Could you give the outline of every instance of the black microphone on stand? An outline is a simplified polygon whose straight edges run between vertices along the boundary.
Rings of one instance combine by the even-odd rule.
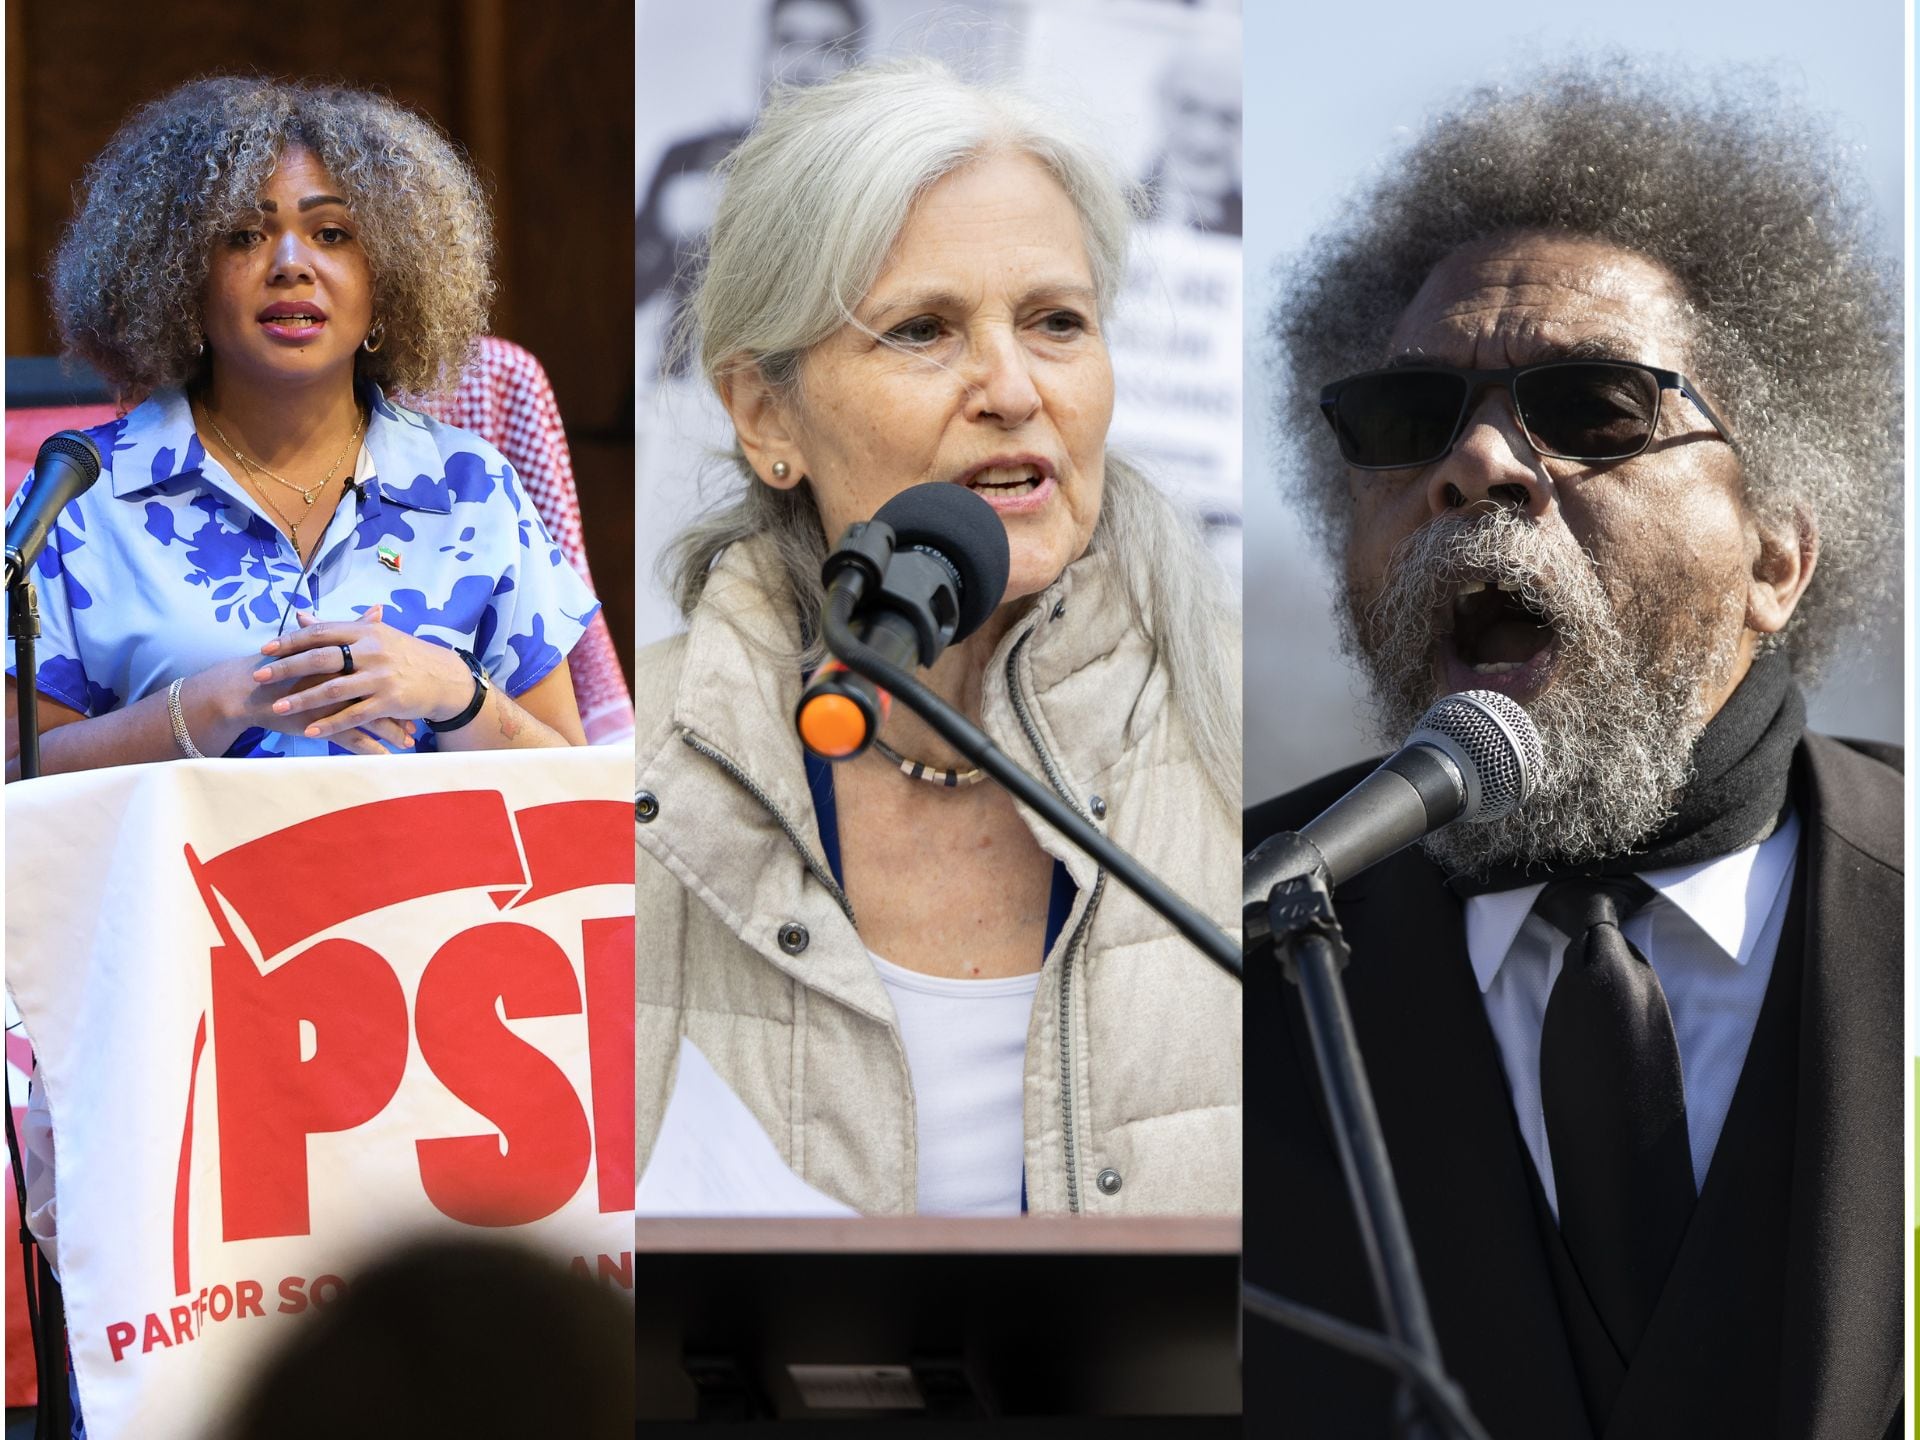
[[[930,666],[948,646],[970,636],[1001,604],[1010,567],[1005,527],[990,505],[962,485],[933,482],[911,487],[892,498],[867,522],[851,525],[822,567],[828,591],[827,610],[849,625],[857,639],[891,665],[908,670]],[[892,701],[889,693],[836,658],[824,664],[804,691],[794,714],[805,745],[822,759],[843,760],[862,754],[881,726]]]
[[[1249,1305],[1255,1312],[1390,1366],[1404,1381],[1398,1411],[1410,1434],[1431,1435],[1439,1419],[1457,1436],[1485,1436],[1458,1389],[1445,1371],[1339,974],[1348,956],[1333,904],[1334,886],[1455,820],[1475,823],[1501,818],[1529,797],[1542,766],[1539,734],[1520,704],[1495,691],[1467,691],[1446,696],[1425,713],[1403,747],[1303,829],[1271,836],[1244,859],[1243,931],[1249,953],[1271,951],[1298,990],[1328,1119],[1349,1189],[1387,1334],[1375,1337],[1249,1285]]]
[[[5,536],[5,583],[10,589],[38,556],[60,511],[98,480],[103,465],[96,445],[82,432],[63,429],[44,441],[36,455],[32,480],[21,508],[7,526]]]
[[[1010,558],[1004,525],[989,504],[962,486],[935,482],[910,488],[888,501],[868,524],[851,526],[822,568],[828,592],[821,614],[821,635],[835,660],[822,667],[801,697],[794,720],[809,750],[831,761],[853,758],[873,739],[894,694],[953,747],[1151,907],[1208,957],[1237,979],[1242,972],[1240,947],[1230,935],[1179,896],[1098,828],[1059,778],[1049,773],[1051,789],[1015,764],[988,735],[924,684],[913,669],[930,665],[947,645],[972,633],[1000,604],[1007,582]]]
[[[16,668],[21,680],[17,692],[18,771],[21,778],[36,778],[40,771],[35,646],[40,631],[37,599],[30,572],[62,510],[100,478],[102,462],[96,445],[82,432],[65,429],[47,438],[37,451],[32,480],[20,508],[6,528],[4,544],[8,634],[14,643]],[[29,1326],[39,1380],[36,1435],[44,1425],[50,1433],[67,1429],[66,1374],[61,1359],[65,1330],[59,1285],[23,1223],[20,1229]],[[4,1126],[16,1198],[24,1218],[26,1198],[23,1164],[9,1103]]]

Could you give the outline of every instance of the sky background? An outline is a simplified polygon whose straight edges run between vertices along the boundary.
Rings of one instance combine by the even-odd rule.
[[[1383,748],[1368,731],[1356,701],[1359,683],[1336,652],[1327,573],[1308,549],[1275,484],[1275,452],[1288,443],[1268,422],[1272,390],[1261,337],[1275,296],[1274,265],[1340,213],[1342,200],[1459,92],[1490,81],[1522,82],[1541,67],[1576,55],[1610,51],[1697,64],[1770,64],[1790,90],[1832,116],[1872,187],[1890,254],[1903,248],[1906,128],[1904,8],[1898,0],[1838,0],[1817,5],[1698,3],[1685,6],[1630,0],[1561,17],[1530,6],[1477,12],[1396,1],[1330,7],[1253,5],[1245,8],[1246,142],[1246,611],[1247,797],[1260,800]],[[1898,740],[1903,731],[1902,630],[1898,618],[1810,698],[1813,724],[1833,733]],[[1369,46],[1375,37],[1391,37],[1391,47]]]

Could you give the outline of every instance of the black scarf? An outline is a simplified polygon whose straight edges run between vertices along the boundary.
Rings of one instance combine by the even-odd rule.
[[[1562,867],[1539,861],[1511,862],[1484,875],[1451,876],[1447,885],[1462,898],[1563,878],[1630,874],[1699,862],[1736,851],[1771,833],[1787,802],[1792,757],[1805,727],[1805,704],[1786,655],[1773,651],[1755,658],[1746,676],[1694,742],[1692,775],[1678,798],[1674,815],[1643,847],[1618,855]]]

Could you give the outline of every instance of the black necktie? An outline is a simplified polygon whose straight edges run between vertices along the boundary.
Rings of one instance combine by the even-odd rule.
[[[1668,1003],[1652,966],[1624,937],[1619,925],[1654,894],[1643,880],[1624,876],[1552,882],[1540,895],[1534,909],[1571,939],[1543,1018],[1540,1065],[1541,1097],[1553,1169],[1561,1233],[1596,1310],[1625,1361],[1631,1361],[1658,1301],[1696,1200],[1679,1055]]]

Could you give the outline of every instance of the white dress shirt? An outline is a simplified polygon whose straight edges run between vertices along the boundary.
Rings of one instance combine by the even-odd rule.
[[[1696,1190],[1703,1184],[1739,1078],[1770,977],[1791,889],[1800,825],[1791,812],[1768,840],[1711,861],[1642,873],[1657,895],[1624,923],[1624,936],[1651,963],[1667,998],[1679,1051]],[[1468,953],[1505,1069],[1519,1127],[1557,1220],[1557,1195],[1540,1093],[1541,1030],[1548,999],[1569,939],[1531,909],[1545,884],[1469,898],[1465,918]]]
[[[1020,1215],[1024,1178],[1023,1097],[1027,1040],[1040,972],[996,979],[955,979],[916,972],[871,955],[892,1000],[908,1062],[915,1104],[917,1139],[917,1210],[926,1214]]]

